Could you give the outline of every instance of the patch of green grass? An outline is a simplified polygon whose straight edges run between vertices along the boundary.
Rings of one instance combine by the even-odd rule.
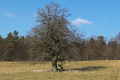
[[[95,60],[97,61],[86,61],[70,62],[71,63],[67,62],[63,65],[63,68],[67,70],[67,69],[78,70],[78,72],[68,72],[64,73],[60,72],[33,72],[33,70],[51,70],[52,66],[51,67],[51,62],[44,62],[46,63],[40,62],[35,62],[37,64],[33,65],[31,65],[29,64],[34,62],[1,62],[0,63],[0,80],[120,80],[120,76],[119,72],[120,68],[120,60],[107,60],[109,61],[103,60],[97,60],[99,61]]]

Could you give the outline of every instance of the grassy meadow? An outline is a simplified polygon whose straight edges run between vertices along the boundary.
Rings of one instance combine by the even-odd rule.
[[[120,60],[98,60],[94,61],[86,61],[70,62],[66,62],[63,66],[64,69],[67,69],[78,70],[78,72],[32,72],[35,70],[51,70],[52,66],[51,68],[51,63],[49,62],[44,62],[46,63],[41,62],[38,62],[34,65],[30,65],[31,63],[35,63],[33,62],[0,62],[0,80],[120,80],[120,73],[119,75],[120,67]]]

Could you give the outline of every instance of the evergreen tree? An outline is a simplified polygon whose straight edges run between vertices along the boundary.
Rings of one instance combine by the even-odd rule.
[[[92,37],[90,40],[90,43],[94,43],[95,41]]]
[[[19,46],[18,48],[19,43],[18,39],[19,37],[18,36],[18,32],[16,30],[13,32],[13,36],[11,32],[10,32],[5,40],[6,45],[7,43],[6,52],[4,54],[4,59],[10,61],[14,61],[17,57],[18,59],[18,53],[19,49],[18,51]]]
[[[13,42],[13,36],[11,32],[7,35],[7,39],[6,37],[5,42],[7,45],[6,50],[4,54],[4,59],[9,61],[12,60],[12,50],[14,45]]]

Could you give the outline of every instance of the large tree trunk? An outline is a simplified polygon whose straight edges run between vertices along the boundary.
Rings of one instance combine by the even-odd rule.
[[[52,61],[52,71],[55,71],[53,72],[57,71],[57,60],[53,58]]]

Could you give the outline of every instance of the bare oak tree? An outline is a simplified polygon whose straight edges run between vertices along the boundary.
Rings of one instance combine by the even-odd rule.
[[[67,17],[71,15],[67,13],[69,9],[65,8],[60,9],[60,5],[59,5],[56,3],[51,2],[50,4],[45,6],[45,9],[39,9],[38,7],[37,14],[37,22],[41,23],[40,24],[33,28],[29,32],[30,36],[30,43],[32,47],[35,46],[34,49],[34,50],[39,49],[39,55],[36,56],[43,59],[43,56],[50,59],[52,63],[52,69],[53,71],[57,71],[57,62],[58,60],[73,59],[73,58],[78,57],[79,53],[78,55],[77,52],[70,48],[74,46],[74,48],[80,44],[81,38],[82,35],[76,35],[76,29],[73,28],[70,24],[66,18]],[[30,50],[33,56],[35,54],[33,50]],[[75,54],[73,53],[74,51],[75,53]],[[75,55],[76,53],[76,56]]]

